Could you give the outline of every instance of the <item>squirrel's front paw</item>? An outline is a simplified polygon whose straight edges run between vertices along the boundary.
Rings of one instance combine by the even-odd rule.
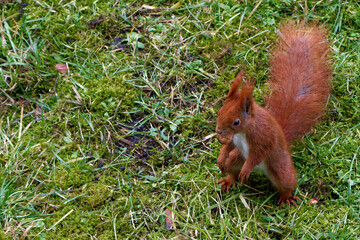
[[[243,167],[240,172],[239,176],[241,183],[241,184],[245,183],[248,179],[251,173],[251,169],[250,171],[246,168]]]
[[[222,191],[227,192],[229,192],[230,188],[234,185],[237,179],[237,177],[236,176],[228,175],[227,177],[222,179],[218,180],[218,185],[219,183],[222,189]]]
[[[222,173],[223,174],[225,174],[226,170],[225,172],[225,165],[226,159],[227,159],[229,155],[227,154],[223,154],[221,153],[218,158],[217,162],[218,166]]]

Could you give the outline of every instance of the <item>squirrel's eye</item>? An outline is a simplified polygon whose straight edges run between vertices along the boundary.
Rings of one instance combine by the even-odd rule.
[[[239,125],[240,124],[240,120],[236,120],[233,124],[235,126]]]

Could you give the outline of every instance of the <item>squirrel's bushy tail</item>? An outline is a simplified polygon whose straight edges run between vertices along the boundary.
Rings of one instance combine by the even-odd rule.
[[[270,79],[269,83],[272,90],[271,94],[267,97],[267,108],[283,129],[287,141],[289,145],[294,141],[310,130],[315,123],[323,114],[326,109],[326,105],[331,87],[331,70],[329,62],[329,45],[327,41],[325,29],[315,24],[303,24],[297,25],[293,23],[286,23],[281,26],[279,36],[279,40],[277,46],[272,53]]]

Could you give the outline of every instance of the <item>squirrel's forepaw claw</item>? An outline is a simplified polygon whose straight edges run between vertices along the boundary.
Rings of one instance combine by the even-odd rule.
[[[296,202],[294,201],[299,200],[300,200],[300,198],[296,196],[294,196],[291,194],[280,194],[280,200],[279,198],[278,203],[280,204],[280,208],[279,206],[280,210],[282,206],[285,202],[290,207],[292,203],[295,206],[297,206]]]

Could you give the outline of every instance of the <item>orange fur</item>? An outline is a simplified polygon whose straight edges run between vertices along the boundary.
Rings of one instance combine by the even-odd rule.
[[[330,81],[331,70],[328,64],[329,58],[328,53],[329,47],[326,41],[326,35],[324,29],[315,25],[299,26],[289,23],[282,25],[280,39],[271,59],[270,85],[273,92],[268,96],[266,109],[256,104],[252,96],[254,85],[247,82],[244,83],[240,92],[237,91],[243,78],[243,71],[237,76],[229,92],[228,97],[224,105],[219,111],[216,130],[219,140],[223,145],[218,158],[218,164],[222,172],[229,175],[225,178],[218,181],[222,188],[226,192],[240,178],[241,183],[245,182],[254,168],[258,166],[262,168],[280,194],[280,208],[284,203],[296,205],[295,201],[298,197],[291,195],[297,184],[296,172],[292,162],[288,146],[310,129],[324,112],[331,86]]]
[[[273,50],[272,55],[270,76],[271,74],[270,84],[272,91],[271,95],[267,99],[267,108],[283,129],[288,145],[300,137],[311,129],[319,118],[325,111],[325,107],[331,87],[329,79],[331,74],[331,70],[329,66],[329,46],[326,39],[326,31],[314,24],[305,26],[294,26],[294,24],[289,23],[283,25],[281,29],[281,37],[279,40],[277,48]]]

